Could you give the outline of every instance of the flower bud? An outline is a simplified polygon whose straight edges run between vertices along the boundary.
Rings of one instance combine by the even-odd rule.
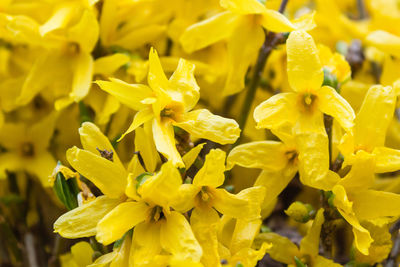
[[[312,219],[313,209],[311,205],[302,203],[302,202],[297,201],[293,203],[292,203],[286,211],[285,209],[285,213],[294,220],[301,223],[305,223],[311,219]]]

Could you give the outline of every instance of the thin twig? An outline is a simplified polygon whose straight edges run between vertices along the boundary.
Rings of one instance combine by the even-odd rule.
[[[33,234],[29,232],[24,235],[24,241],[27,255],[27,259],[30,267],[39,267],[37,259],[36,251],[35,247],[34,236],[32,235]]]
[[[367,16],[367,14],[364,2],[363,0],[357,0],[357,6],[359,14],[359,19],[361,20],[366,18]]]

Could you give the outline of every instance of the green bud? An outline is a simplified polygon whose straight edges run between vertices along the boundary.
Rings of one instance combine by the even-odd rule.
[[[307,264],[304,263],[299,259],[295,256],[294,259],[297,267],[307,267]]]
[[[78,205],[77,196],[80,191],[76,181],[77,180],[73,178],[67,179],[65,179],[64,175],[60,172],[59,171],[56,175],[53,187],[55,193],[58,198],[65,206],[68,210],[71,210],[79,206]]]
[[[269,228],[269,227],[265,225],[261,225],[261,230],[260,228],[261,233],[268,233],[273,231]]]
[[[323,69],[324,73],[324,77],[323,86],[329,86],[333,88],[337,91],[338,91],[338,81],[336,75],[332,74],[328,68],[325,68]]]
[[[302,203],[302,202],[297,201],[293,203],[289,206],[289,207],[285,212],[289,217],[296,221],[301,223],[305,223],[312,219],[312,214],[315,213],[311,205]]]

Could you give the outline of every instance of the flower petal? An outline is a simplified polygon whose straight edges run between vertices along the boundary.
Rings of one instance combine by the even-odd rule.
[[[67,151],[67,159],[73,168],[96,185],[104,194],[110,197],[118,197],[124,194],[128,175],[125,169],[115,163],[90,152],[73,147]]]
[[[236,121],[232,119],[225,118],[217,115],[212,114],[209,110],[205,109],[200,109],[198,110],[192,111],[184,114],[179,122],[174,122],[174,125],[179,127],[185,130],[190,133],[192,137],[199,138],[204,138],[223,145],[233,143],[236,141],[240,134],[240,130],[238,125]]]
[[[172,203],[171,206],[176,210],[183,213],[188,211],[194,207],[195,205],[195,199],[196,195],[200,192],[201,188],[192,184],[182,184],[179,189],[179,191]]]
[[[207,143],[203,143],[199,144],[187,152],[182,158],[184,162],[186,170],[190,168],[195,161],[199,154],[203,148],[203,146]]]
[[[96,235],[96,227],[99,221],[108,213],[120,203],[120,199],[112,199],[105,196],[98,196],[95,200],[91,201],[60,216],[54,224],[54,231],[62,236],[66,238],[77,238],[88,237]]]
[[[141,222],[145,220],[150,208],[148,205],[143,202],[125,202],[120,204],[111,211],[105,216],[101,219],[97,225],[97,231],[96,238],[101,244],[107,245],[119,239],[129,230]]]
[[[153,139],[155,143],[157,150],[176,166],[179,167],[185,167],[181,157],[176,148],[175,143],[175,136],[173,127],[169,121],[161,121],[161,122],[156,119],[154,119],[152,123]]]
[[[288,162],[288,158],[286,154],[286,147],[283,143],[275,141],[257,141],[239,145],[232,149],[227,158],[227,169],[231,169],[235,165],[237,165],[248,168],[257,168],[269,171],[277,171],[281,170],[287,166]]]
[[[375,170],[377,173],[392,172],[400,170],[400,150],[384,147],[377,147],[373,150],[373,154],[375,154],[376,164],[376,170]]]
[[[161,225],[160,240],[161,245],[163,249],[173,254],[176,259],[180,260],[187,260],[200,261],[202,254],[202,249],[200,245],[196,239],[188,222],[184,216],[176,211],[172,211],[170,215],[166,215],[166,223]]]
[[[128,129],[124,132],[118,140],[119,141],[120,141],[128,134],[135,130],[143,124],[151,120],[154,116],[154,114],[151,108],[149,107],[145,107],[147,108],[142,109],[136,113],[132,122]]]
[[[300,30],[291,32],[286,42],[287,56],[287,68],[289,84],[295,90],[301,92],[319,89],[323,83],[324,75],[321,63],[318,55],[318,51],[313,39],[307,32]]]
[[[323,213],[325,211],[321,208],[322,209],[319,209],[311,226],[308,230],[306,235],[301,241],[300,245],[300,249],[301,253],[308,255],[312,257],[317,256],[319,252],[319,245],[321,230],[322,225],[325,221]]]
[[[132,244],[130,254],[130,266],[152,266],[151,264],[154,259],[154,257],[160,253],[162,249],[160,243],[160,234],[161,224],[157,224],[152,222],[144,222],[137,225],[134,229],[132,240]]]
[[[121,80],[114,78],[110,78],[110,81],[96,81],[95,83],[99,85],[101,89],[107,92],[115,97],[122,103],[135,110],[139,110],[147,106],[143,104],[140,101],[146,98],[152,97],[152,90],[148,86],[140,84],[129,84]]]
[[[385,87],[379,85],[375,85],[370,88],[367,93],[355,120],[354,135],[356,148],[360,148],[372,152],[374,147],[380,147],[384,145],[387,129],[393,117],[395,107],[396,97],[393,88],[389,86]]]
[[[355,114],[352,108],[348,102],[336,92],[336,90],[331,87],[327,86],[323,86],[317,91],[318,105],[320,111],[331,116],[335,118],[343,128],[347,131],[354,125],[353,121],[355,118]]]
[[[238,16],[228,11],[220,13],[205,20],[192,25],[186,29],[183,33],[180,38],[180,42],[186,52],[190,53],[197,50],[204,48],[221,40],[227,39],[230,35],[235,26]]]
[[[295,27],[284,15],[277,11],[268,9],[261,14],[261,19],[260,23],[266,30],[276,32],[289,32],[296,29]]]
[[[276,233],[271,232],[269,233],[262,233],[258,235],[255,241],[256,244],[267,242],[273,245],[267,249],[267,253],[271,256],[271,258],[277,261],[287,264],[294,264],[294,257],[301,255],[299,250],[297,246],[293,243],[287,237],[281,236]]]
[[[254,113],[254,118],[257,123],[256,128],[266,128],[270,129],[272,128],[276,128],[285,123],[294,124],[298,117],[298,113],[295,108],[297,104],[297,95],[293,93],[281,93],[271,97],[267,100],[263,102],[255,108]]]
[[[147,171],[151,172],[155,171],[157,166],[161,161],[160,157],[156,149],[154,142],[152,138],[152,130],[150,124],[145,124],[143,128],[139,126],[135,131],[135,141],[134,139],[135,146],[135,150],[140,152],[140,154],[142,157]]]
[[[225,161],[226,153],[219,149],[212,149],[206,156],[204,164],[200,170],[197,173],[193,179],[193,185],[198,187],[207,186],[216,188],[222,185],[225,179],[224,170],[225,172]]]
[[[258,1],[256,0],[220,0],[220,5],[224,8],[229,10],[232,12],[243,15],[248,14],[260,14],[266,11],[267,10],[265,6]]]
[[[391,54],[395,56],[400,56],[400,37],[398,37],[398,36],[382,30],[378,30],[370,33],[369,34],[366,38],[367,43],[378,48],[379,49],[387,53]]]

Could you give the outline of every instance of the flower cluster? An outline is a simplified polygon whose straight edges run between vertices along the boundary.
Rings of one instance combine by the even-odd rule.
[[[0,3],[0,266],[10,266],[114,267],[121,266],[182,266],[207,267],[222,266],[241,267],[264,266],[394,266],[400,264],[400,118],[398,97],[400,93],[400,4],[395,0],[108,0],[7,0]]]

